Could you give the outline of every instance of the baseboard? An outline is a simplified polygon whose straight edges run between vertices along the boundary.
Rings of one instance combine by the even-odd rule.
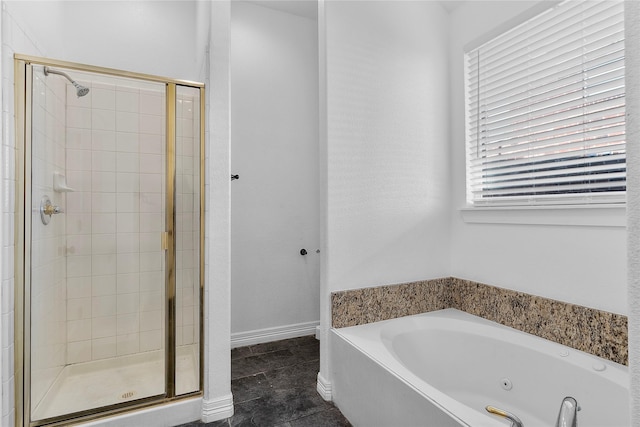
[[[212,422],[232,417],[234,413],[233,397],[231,393],[218,399],[207,400],[203,399],[202,404],[202,416],[201,420],[206,423]]]
[[[182,400],[164,405],[159,405],[148,408],[133,411],[80,424],[77,426],[86,427],[132,427],[147,426],[170,427],[196,421],[200,419],[203,406],[203,401],[201,397]]]
[[[239,347],[286,339],[294,338],[309,335],[314,335],[316,331],[316,327],[319,325],[319,321],[308,322],[262,329],[244,332],[234,333],[231,334],[231,348]]]
[[[332,401],[332,389],[331,382],[326,380],[319,372],[317,378],[317,391],[320,395],[325,401]]]

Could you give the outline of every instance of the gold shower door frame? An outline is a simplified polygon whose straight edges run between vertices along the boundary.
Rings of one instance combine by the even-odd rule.
[[[202,395],[204,383],[203,370],[204,312],[204,227],[205,91],[204,84],[188,81],[25,55],[15,54],[14,58],[15,92],[16,183],[15,254],[15,317],[14,321],[15,395],[16,425],[36,427],[44,425],[58,426],[81,422]],[[166,90],[166,154],[165,231],[162,238],[165,251],[165,376],[166,380],[164,394],[36,421],[31,421],[31,333],[30,329],[31,307],[31,276],[30,272],[31,232],[30,215],[34,205],[31,197],[32,89],[32,65],[59,67],[74,70],[165,84]],[[199,313],[199,387],[197,391],[176,395],[176,239],[175,232],[176,210],[176,90],[179,86],[199,90],[200,139],[199,180],[200,201],[199,224]]]

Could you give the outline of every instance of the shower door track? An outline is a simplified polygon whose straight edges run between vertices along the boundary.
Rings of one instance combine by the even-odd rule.
[[[15,402],[16,425],[34,427],[45,426],[59,426],[85,422],[130,411],[202,396],[204,384],[204,234],[204,223],[205,109],[205,89],[202,83],[86,65],[19,54],[14,54],[15,88],[16,194],[15,239],[15,307],[14,324]],[[36,421],[31,421],[31,306],[31,262],[30,258],[31,242],[31,211],[35,205],[31,195],[31,146],[32,136],[31,123],[32,65],[55,67],[165,84],[166,92],[166,185],[165,189],[166,229],[162,237],[162,244],[165,251],[165,351],[165,393],[126,402],[118,403]],[[199,258],[198,288],[199,292],[199,340],[197,354],[199,359],[198,390],[176,395],[176,238],[175,234],[176,208],[176,87],[187,87],[199,91],[199,105],[195,105],[200,116],[199,143]]]

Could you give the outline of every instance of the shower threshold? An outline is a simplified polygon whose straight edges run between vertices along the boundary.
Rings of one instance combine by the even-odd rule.
[[[98,408],[163,394],[165,385],[164,350],[153,351],[69,365],[65,366],[33,412],[32,421],[40,420],[95,408]],[[198,345],[177,346],[176,367],[176,390],[178,394],[199,390],[199,368],[197,362]]]

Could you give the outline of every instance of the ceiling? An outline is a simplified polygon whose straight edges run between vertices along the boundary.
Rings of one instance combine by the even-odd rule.
[[[249,2],[273,9],[289,13],[311,19],[317,19],[317,0],[247,0]],[[442,6],[450,13],[466,1],[460,0],[438,0],[437,2]],[[341,1],[339,0],[329,0],[332,1]]]
[[[248,0],[248,2],[281,11],[293,14],[299,16],[315,20],[317,19],[317,0]]]
[[[467,1],[455,0],[439,0],[438,3],[439,3],[450,13],[457,8],[457,7],[466,2]]]

